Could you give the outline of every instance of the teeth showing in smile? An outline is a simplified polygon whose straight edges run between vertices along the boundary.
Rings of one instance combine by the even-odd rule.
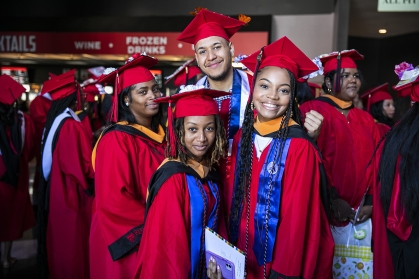
[[[277,108],[278,106],[273,104],[265,103],[263,103],[264,106],[268,108]]]

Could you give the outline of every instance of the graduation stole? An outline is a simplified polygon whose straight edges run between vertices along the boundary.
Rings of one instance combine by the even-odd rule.
[[[238,71],[239,70],[233,69],[233,80],[232,93],[230,101],[229,121],[228,130],[228,139],[233,139],[235,134],[236,134],[240,127],[240,115],[241,101],[242,83],[242,79]]]
[[[72,117],[76,121],[80,122],[80,120],[76,114],[70,109],[66,108],[61,114],[56,117],[52,125],[48,134],[47,138],[45,140],[45,134],[43,134],[42,138],[42,142],[44,142],[44,147],[42,153],[42,173],[45,181],[49,181],[52,164],[52,158],[54,146],[54,141],[57,131],[61,129],[61,125],[66,118]],[[45,133],[45,128],[43,132]]]
[[[195,279],[200,278],[201,274],[200,266],[202,253],[204,248],[202,241],[204,234],[205,222],[204,218],[208,218],[208,222],[207,226],[214,230],[216,229],[217,223],[217,217],[219,202],[219,194],[217,185],[209,180],[207,180],[210,189],[216,201],[215,205],[209,216],[207,211],[205,216],[204,211],[206,211],[208,207],[208,198],[201,182],[193,175],[185,174],[189,192],[190,202],[191,228],[191,274],[190,278]]]
[[[266,158],[259,176],[259,181],[257,198],[257,202],[254,215],[255,233],[253,250],[259,265],[261,266],[272,261],[273,248],[276,240],[276,236],[277,226],[279,221],[282,181],[286,161],[291,141],[291,137],[285,140],[283,151],[280,155],[280,161],[279,163],[277,154],[279,150],[282,140],[278,138],[273,138]],[[253,142],[255,138],[255,133],[253,133]],[[265,248],[266,250],[266,260],[265,257]],[[266,230],[266,225],[268,226],[267,231]]]

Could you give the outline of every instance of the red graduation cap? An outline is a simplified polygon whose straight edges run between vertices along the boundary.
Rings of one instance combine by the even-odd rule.
[[[138,83],[147,82],[154,79],[153,75],[149,69],[157,64],[158,60],[155,58],[142,53],[143,54],[135,54],[127,60],[125,64],[119,68],[114,70],[111,72],[106,74],[102,74],[97,81],[99,83],[111,83],[115,82],[115,88],[112,107],[111,121],[117,122],[118,112],[118,94],[124,89],[128,87]]]
[[[60,75],[55,76],[44,82],[41,92],[41,94],[49,93],[53,101],[61,99],[66,97],[78,90],[80,86],[79,85],[75,78],[75,74],[76,70],[74,69]]]
[[[50,79],[57,76],[56,74],[49,72],[48,75],[49,75],[49,79]]]
[[[200,9],[196,14],[195,18],[189,24],[178,37],[177,40],[192,44],[196,44],[199,40],[207,38],[207,37],[216,36],[226,39],[228,41],[239,29],[250,21],[250,18],[243,15],[239,15],[239,20],[220,14],[210,11],[206,9]]]
[[[358,68],[354,60],[363,60],[364,56],[362,55],[354,49],[349,50],[345,50],[328,54],[320,55],[320,61],[322,62],[324,69],[324,73],[325,75],[331,71],[336,70],[337,72],[335,84],[335,91],[340,93],[340,70],[343,68]]]
[[[165,84],[169,83],[174,77],[174,84],[177,88],[178,87],[182,85],[186,85],[188,80],[201,73],[200,69],[196,66],[191,65],[195,60],[196,59],[191,59],[186,62],[181,66],[171,75],[165,78],[166,79]]]
[[[245,58],[241,61],[247,68],[254,72],[267,66],[274,66],[287,69],[293,73],[296,79],[300,78],[316,71],[318,71],[318,66],[314,63],[290,40],[285,36],[265,47],[264,47],[262,51],[258,51]],[[258,57],[262,53],[260,64],[258,70],[256,68]]]
[[[214,115],[219,113],[218,103],[213,99],[215,98],[232,94],[228,92],[204,88],[200,88],[193,85],[188,85],[179,93],[171,96],[159,98],[154,101],[158,103],[165,102],[169,102],[168,111],[168,124],[167,131],[168,145],[175,146],[178,141],[176,138],[173,126],[173,119],[189,116],[201,116]],[[176,149],[171,147],[169,156],[174,157],[176,156]],[[175,104],[175,109],[172,113],[172,103]]]
[[[366,107],[368,112],[370,112],[370,106],[374,104],[388,99],[392,99],[392,97],[388,92],[388,83],[386,83],[371,89],[365,92],[361,97]]]
[[[11,77],[5,74],[4,74],[0,76],[0,103],[3,103],[9,105],[13,104],[26,90],[21,84],[17,82]]]

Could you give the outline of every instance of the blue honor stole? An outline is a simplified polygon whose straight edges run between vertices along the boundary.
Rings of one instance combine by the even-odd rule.
[[[240,117],[241,101],[242,83],[242,79],[238,70],[234,69],[233,70],[233,79],[232,94],[230,100],[229,122],[228,125],[228,140],[233,139],[234,135],[236,134],[240,127]]]
[[[204,202],[203,197],[206,201],[207,206],[208,204],[208,198],[202,184],[198,182],[194,176],[186,174],[186,178],[188,187],[190,200],[191,226],[191,274],[190,279],[196,279],[200,278],[199,269],[201,250],[206,248],[201,246],[201,239],[205,226],[203,226],[204,221]],[[217,221],[217,208],[220,201],[218,199],[219,196],[217,184],[207,180],[211,192],[215,198],[216,202],[208,218],[208,222],[207,226],[216,231]]]
[[[282,158],[280,162],[275,161],[275,155],[279,150],[282,140],[274,137],[270,146],[269,151],[261,171],[259,178],[257,201],[254,217],[255,230],[253,250],[259,265],[261,266],[272,261],[273,250],[276,238],[277,227],[279,220],[281,195],[282,193],[282,181],[288,152],[291,141],[291,138],[286,139],[281,158],[278,155],[276,159]],[[256,135],[253,132],[253,142]],[[266,249],[266,261],[265,258],[265,245]]]

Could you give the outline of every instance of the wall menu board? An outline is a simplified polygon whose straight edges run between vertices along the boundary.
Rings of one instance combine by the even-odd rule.
[[[1,74],[5,74],[11,76],[13,79],[21,84],[28,84],[29,82],[28,74],[27,69],[26,67],[15,67],[3,66],[0,68],[1,70]]]

